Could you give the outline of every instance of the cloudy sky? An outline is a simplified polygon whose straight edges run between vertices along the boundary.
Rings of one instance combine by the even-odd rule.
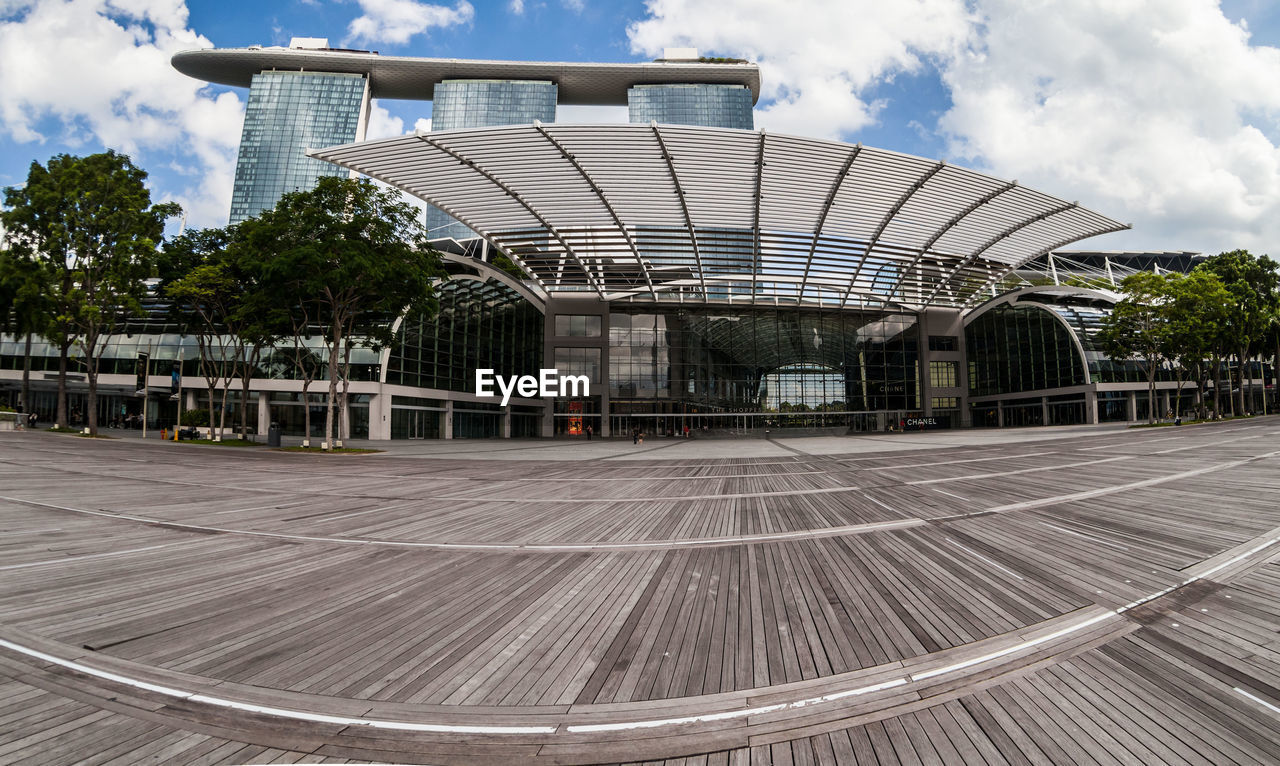
[[[755,121],[769,131],[837,138],[945,160],[1010,178],[1134,224],[1134,231],[1092,239],[1087,247],[1216,251],[1239,247],[1280,255],[1280,4],[1261,0],[787,0],[267,0],[0,0],[0,186],[23,181],[30,163],[62,152],[89,153],[109,147],[128,153],[151,174],[155,197],[182,202],[192,225],[220,225],[226,222],[246,91],[205,85],[172,71],[167,59],[181,49],[287,44],[292,36],[328,37],[332,44],[402,55],[580,61],[640,61],[656,57],[665,46],[697,46],[704,55],[744,57],[760,62],[765,87]],[[378,102],[372,129],[381,136],[411,130],[431,116],[426,102]],[[560,121],[626,121],[625,108],[561,108]]]

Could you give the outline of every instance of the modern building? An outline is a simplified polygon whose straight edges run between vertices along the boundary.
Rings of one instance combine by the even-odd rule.
[[[183,52],[173,64],[193,76],[251,88],[255,130],[270,136],[272,121],[307,126],[325,122],[290,99],[319,101],[360,122],[370,97],[436,99],[433,130],[380,140],[308,147],[305,159],[327,172],[367,174],[419,198],[474,236],[441,240],[450,276],[438,283],[439,313],[397,318],[391,348],[353,351],[350,417],[344,428],[352,438],[452,438],[518,436],[624,435],[638,429],[650,434],[759,435],[786,429],[835,433],[906,427],[1000,426],[1133,420],[1145,409],[1146,387],[1134,364],[1107,359],[1096,343],[1097,328],[1118,295],[1111,286],[1134,268],[1190,269],[1196,254],[1062,251],[1070,243],[1128,227],[1073,202],[943,162],[852,144],[751,130],[750,105],[759,93],[758,69],[742,62],[703,63],[683,51],[646,64],[567,64],[409,59],[359,52],[294,48]],[[158,306],[109,343],[104,359],[102,419],[142,409],[135,380],[138,352],[150,351],[151,422],[172,422],[178,404],[168,399],[169,372],[183,359],[187,407],[199,405],[196,343],[168,325]],[[300,434],[307,406],[320,416],[321,394],[303,395],[286,353],[267,349],[243,403],[235,386],[229,399],[262,429],[273,420]],[[475,370],[492,369],[504,376],[534,374],[541,367],[589,377],[589,395],[513,399],[504,406],[475,392]],[[547,120],[561,103],[628,104],[633,124],[569,125]],[[56,351],[35,342],[36,411],[51,413]],[[13,401],[22,363],[19,338],[0,338],[0,401]],[[304,166],[242,147],[257,180],[273,164],[297,168],[297,177],[271,169],[272,184],[305,176]],[[1162,379],[1158,394],[1162,411],[1177,397],[1176,381]]]
[[[432,100],[432,128],[436,131],[556,121],[556,105],[630,105],[632,120],[751,129],[751,110],[760,93],[759,69],[741,60],[699,59],[696,49],[670,49],[664,58],[652,63],[620,64],[484,61],[381,56],[375,52],[330,48],[326,38],[294,38],[288,47],[201,50],[178,53],[172,66],[196,79],[251,89],[239,153],[230,219],[233,224],[273,206],[285,192],[312,189],[319,177],[342,172],[336,167],[307,157],[306,150],[363,140],[368,127],[370,98]],[[474,235],[449,217],[432,210],[426,224],[443,238],[463,239]]]

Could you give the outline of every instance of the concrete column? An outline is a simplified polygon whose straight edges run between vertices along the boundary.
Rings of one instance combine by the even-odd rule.
[[[374,440],[387,440],[391,438],[390,428],[391,406],[392,395],[383,392],[373,396],[370,403],[369,439]]]
[[[1085,396],[1085,416],[1087,424],[1097,424],[1099,421],[1098,400],[1096,391],[1086,391]]]
[[[446,400],[445,405],[445,409],[442,420],[442,430],[441,439],[453,439],[453,430],[454,402],[451,400]]]
[[[512,434],[512,418],[511,407],[507,406],[504,410],[502,417],[501,434],[501,438],[511,438]]]
[[[1172,410],[1171,403],[1171,394],[1167,391],[1159,392],[1160,402],[1160,406],[1158,414],[1161,417]]]
[[[265,436],[268,432],[271,420],[270,409],[270,396],[269,392],[258,392],[258,401],[257,433]]]
[[[1004,420],[1003,406],[1001,401],[997,401],[997,426],[1002,428],[1005,425]]]
[[[1049,425],[1049,408],[1047,400],[1047,397],[1041,397],[1042,421],[1042,425]]]
[[[1136,392],[1130,390],[1127,394],[1127,420],[1133,422],[1138,420]]]

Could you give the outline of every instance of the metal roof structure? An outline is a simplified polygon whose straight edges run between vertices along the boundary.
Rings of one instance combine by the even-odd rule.
[[[607,300],[861,307],[963,306],[986,298],[989,287],[1018,265],[1071,242],[1128,227],[1102,215],[1029,188],[940,162],[858,145],[754,131],[667,125],[534,125],[423,133],[311,151],[313,155],[391,184],[450,213],[517,261],[548,293],[589,292]]]
[[[172,67],[191,77],[223,85],[249,88],[253,75],[267,70],[366,74],[373,98],[421,100],[432,100],[437,82],[458,79],[539,80],[557,84],[559,104],[627,105],[627,88],[643,84],[719,84],[742,85],[751,90],[753,105],[760,96],[760,69],[753,63],[704,63],[695,61],[615,63],[529,62],[382,56],[373,52],[321,49],[258,47],[251,48],[191,50],[177,53],[171,58]]]

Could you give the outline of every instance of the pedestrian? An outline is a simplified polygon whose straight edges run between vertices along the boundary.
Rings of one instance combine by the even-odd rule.
[[[28,416],[29,427],[32,429],[35,429],[37,425],[38,419],[37,413],[33,411]]]
[[[639,434],[640,432],[638,426],[637,427],[633,427],[632,432],[633,440],[633,444],[639,444]]]
[[[586,435],[587,440],[590,441],[592,437],[593,429],[592,425],[588,424],[585,429]]]

